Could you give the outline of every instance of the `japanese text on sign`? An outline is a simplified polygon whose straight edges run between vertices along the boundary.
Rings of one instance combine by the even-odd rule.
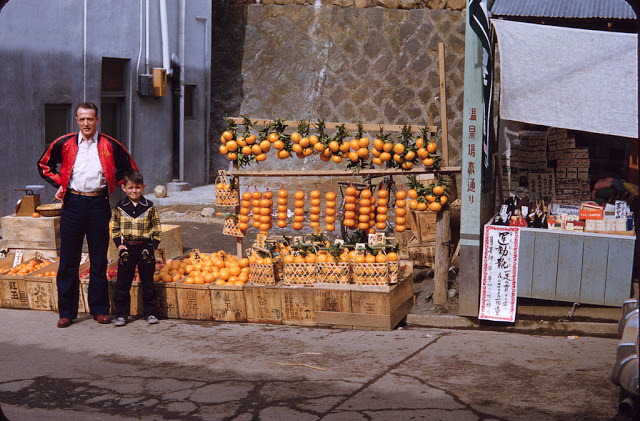
[[[515,321],[516,310],[517,276],[519,240],[519,228],[487,225],[484,231],[484,247],[482,267],[482,275],[479,319],[509,322]]]

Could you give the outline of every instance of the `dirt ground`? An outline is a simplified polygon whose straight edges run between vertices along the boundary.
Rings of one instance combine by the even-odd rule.
[[[236,247],[236,238],[222,234],[224,209],[216,209],[217,215],[210,217],[202,217],[203,205],[172,205],[170,206],[159,206],[160,218],[163,223],[181,226],[183,249],[185,253],[192,249],[198,249],[205,252],[224,250],[230,253],[235,253]],[[448,289],[455,291],[455,296],[448,298],[446,306],[437,306],[433,304],[432,295],[434,288],[433,269],[428,267],[414,267],[414,283],[415,305],[411,312],[415,314],[446,314],[455,315],[458,311],[458,268],[451,268],[449,275],[449,282]],[[251,229],[243,242],[244,250],[248,249],[256,240],[256,230]],[[289,236],[305,234],[305,230],[297,232],[289,226],[283,230],[279,230],[277,234]]]

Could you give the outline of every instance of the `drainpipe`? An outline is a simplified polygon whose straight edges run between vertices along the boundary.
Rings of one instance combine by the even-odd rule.
[[[185,46],[185,9],[186,7],[185,0],[180,0],[179,25],[179,49],[178,51],[180,67],[180,96],[179,119],[179,177],[181,181],[184,181],[184,98],[185,68],[184,64]]]
[[[166,0],[160,0],[160,13],[161,27],[162,57],[162,61],[163,67],[166,71],[168,76],[171,74],[169,50],[168,39],[167,9],[166,4]]]
[[[83,21],[83,54],[82,52],[83,58],[83,102],[86,102],[86,61],[87,39],[87,0],[84,0]]]
[[[132,148],[132,140],[134,129],[133,109],[134,105],[136,92],[137,76],[139,73],[140,62],[141,62],[143,38],[143,0],[139,0],[139,45],[137,58],[135,72],[132,78],[130,90],[129,101],[128,128],[128,141],[127,148],[129,153],[133,155]]]
[[[205,183],[209,185],[210,181],[209,173],[210,171],[210,151],[209,142],[210,120],[209,110],[210,96],[210,73],[209,42],[209,25],[208,18],[203,16],[197,16],[196,20],[204,23],[204,33],[203,37],[205,81],[204,82],[204,96],[205,108],[204,112],[205,120],[204,143],[205,147]]]
[[[149,31],[150,18],[149,11],[149,0],[146,0],[145,3],[145,74],[150,74],[150,67],[149,60],[150,62],[149,40],[150,36]]]

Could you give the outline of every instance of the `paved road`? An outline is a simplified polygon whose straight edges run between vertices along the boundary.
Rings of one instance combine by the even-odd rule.
[[[536,336],[486,331],[406,328],[385,333],[296,327],[165,320],[152,327],[140,319],[122,328],[100,325],[86,317],[67,329],[55,329],[56,313],[0,308],[0,403],[9,420],[156,420],[165,419],[198,420],[230,419],[237,420],[413,420],[608,420],[615,415],[618,391],[608,378],[614,360],[617,339]]]

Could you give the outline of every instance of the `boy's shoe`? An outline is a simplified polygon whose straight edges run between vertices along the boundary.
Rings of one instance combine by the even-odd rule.
[[[159,322],[157,318],[153,315],[151,315],[146,318],[148,324],[157,324]]]
[[[125,318],[123,317],[117,317],[114,324],[117,327],[125,326],[127,322]]]

